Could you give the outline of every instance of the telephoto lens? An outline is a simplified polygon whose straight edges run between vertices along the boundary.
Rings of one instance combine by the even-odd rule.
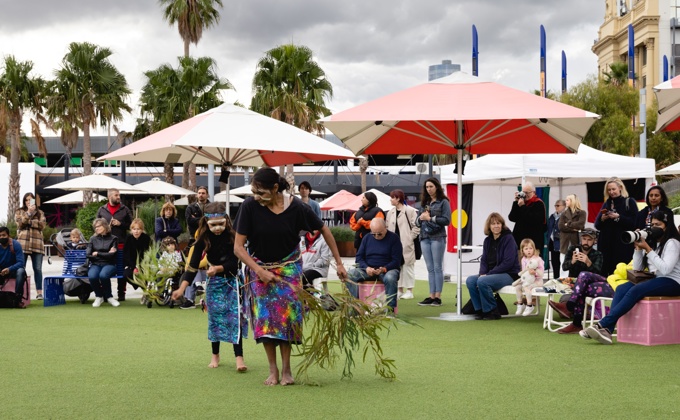
[[[630,244],[640,240],[643,240],[647,238],[648,234],[647,230],[642,230],[638,231],[629,231],[623,232],[621,238],[622,242],[626,244]]]

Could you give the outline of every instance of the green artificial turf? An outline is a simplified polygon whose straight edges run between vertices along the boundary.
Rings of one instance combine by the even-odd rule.
[[[0,418],[200,418],[369,419],[458,418],[462,419],[593,418],[680,418],[680,346],[599,345],[576,336],[550,333],[541,328],[542,316],[510,318],[497,321],[449,322],[427,319],[442,312],[454,312],[455,285],[446,283],[442,308],[421,307],[416,304],[426,296],[427,282],[418,281],[415,300],[399,301],[399,316],[407,316],[421,327],[402,324],[383,339],[384,353],[396,359],[398,381],[392,382],[375,377],[371,361],[356,368],[352,380],[340,380],[340,371],[311,370],[311,376],[320,386],[265,387],[261,384],[269,372],[263,349],[251,339],[245,340],[244,349],[248,372],[240,375],[234,368],[231,345],[222,344],[220,369],[207,369],[211,349],[207,337],[207,316],[200,311],[140,306],[138,300],[125,301],[118,309],[104,304],[99,310],[72,300],[63,306],[44,308],[35,300],[27,310],[0,310],[0,377],[3,390],[0,405]],[[513,296],[505,296],[509,309],[514,312]]]

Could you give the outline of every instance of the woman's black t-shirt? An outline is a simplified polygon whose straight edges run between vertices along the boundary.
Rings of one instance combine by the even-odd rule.
[[[262,262],[271,263],[279,261],[293,252],[300,243],[300,231],[307,231],[320,230],[323,226],[323,222],[316,216],[311,208],[295,197],[288,207],[281,214],[275,214],[268,208],[259,204],[254,198],[249,197],[241,205],[235,219],[234,226],[236,232],[247,237],[249,250],[251,254]]]

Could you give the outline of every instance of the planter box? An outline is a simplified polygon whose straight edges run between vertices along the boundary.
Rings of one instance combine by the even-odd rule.
[[[355,257],[356,255],[356,250],[354,247],[354,243],[352,242],[336,242],[337,244],[338,250],[341,257]]]

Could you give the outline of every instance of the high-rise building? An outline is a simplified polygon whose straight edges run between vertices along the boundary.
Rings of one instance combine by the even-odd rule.
[[[431,65],[429,66],[428,77],[428,81],[430,81],[447,76],[453,73],[461,70],[461,66],[458,64],[452,64],[452,60],[443,60],[441,64]]]
[[[595,40],[592,50],[598,57],[598,76],[601,77],[610,71],[609,65],[615,62],[628,62],[628,26],[632,25],[634,29],[634,69],[636,77],[635,84],[637,88],[647,88],[647,107],[652,105],[654,98],[651,88],[663,81],[664,63],[664,55],[667,59],[669,79],[680,73],[680,0],[606,0],[604,21],[600,27],[598,39]]]

